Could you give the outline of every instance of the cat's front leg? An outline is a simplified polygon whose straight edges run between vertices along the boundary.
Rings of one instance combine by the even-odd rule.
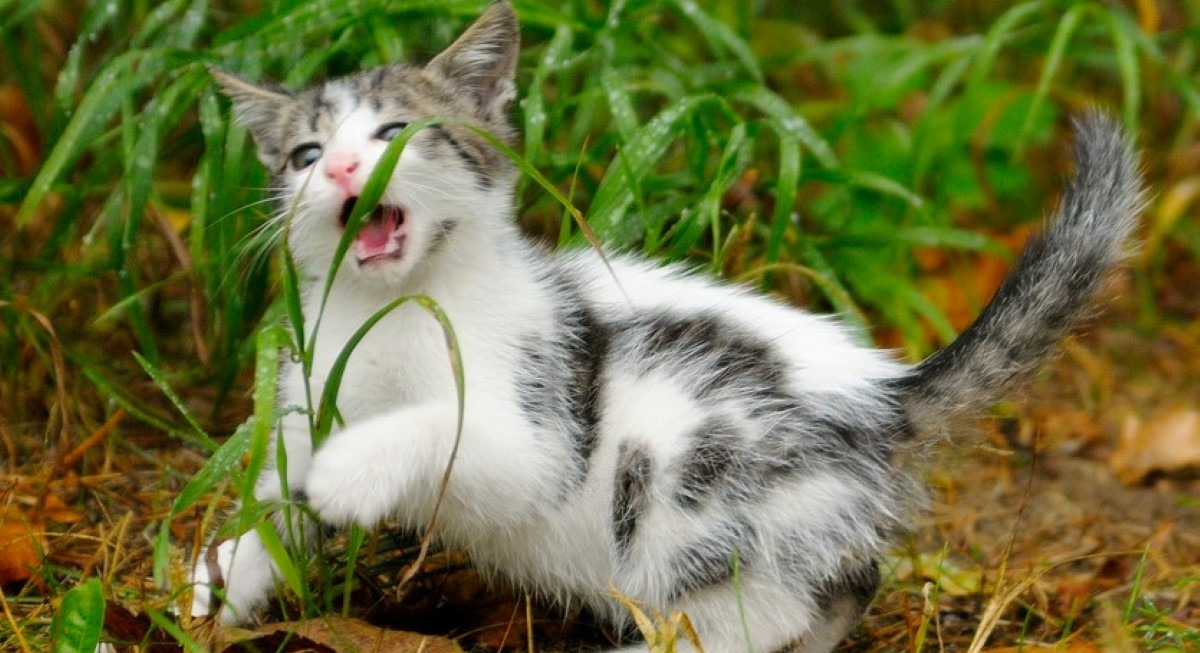
[[[349,426],[326,442],[315,454],[305,490],[310,506],[324,522],[340,526],[357,524],[371,529],[389,516],[399,518],[407,527],[422,528],[429,520],[442,488],[442,476],[451,458],[459,428],[459,414],[454,401],[406,407]],[[464,520],[481,520],[490,524],[520,518],[531,506],[543,500],[554,467],[537,448],[535,440],[513,419],[506,418],[504,406],[486,407],[476,403],[475,410],[465,416],[453,470],[441,511],[442,523],[469,527]]]
[[[213,544],[211,549],[195,565],[192,576],[192,616],[208,616],[215,611],[219,622],[223,625],[229,626],[247,622],[270,597],[276,582],[276,566],[257,533],[252,530],[236,538]]]
[[[278,567],[266,549],[259,534],[251,529],[234,538],[221,542],[213,541],[196,562],[192,571],[192,616],[206,616],[216,613],[221,624],[232,625],[248,622],[257,610],[271,597],[278,582]],[[282,419],[282,435],[287,471],[286,477],[273,466],[266,467],[260,474],[253,492],[258,501],[304,500],[296,494],[303,486],[308,473],[312,457],[311,441],[306,417],[299,413],[290,413]],[[311,546],[317,533],[315,521],[306,515],[300,506],[283,507],[273,516],[272,523],[285,545],[292,549]],[[271,446],[267,460],[276,460],[275,446]]]

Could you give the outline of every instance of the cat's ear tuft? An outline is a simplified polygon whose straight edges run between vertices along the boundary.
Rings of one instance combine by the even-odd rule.
[[[208,70],[224,94],[232,100],[237,120],[248,129],[258,147],[259,158],[270,168],[274,169],[281,153],[280,136],[278,132],[284,108],[295,99],[290,93],[278,86],[256,84],[218,67],[209,66]]]
[[[477,103],[480,118],[485,122],[505,121],[510,103],[516,96],[515,75],[520,43],[519,27],[512,6],[508,0],[498,0],[489,6],[479,19],[448,48],[432,60],[426,69],[437,73],[474,97]]]

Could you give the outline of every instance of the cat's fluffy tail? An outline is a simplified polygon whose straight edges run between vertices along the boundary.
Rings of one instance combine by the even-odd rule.
[[[1115,120],[1096,111],[1075,121],[1078,133],[1075,145],[1076,175],[1067,187],[1060,206],[1044,234],[1028,243],[1017,264],[982,313],[955,342],[918,364],[911,375],[900,382],[902,402],[916,429],[935,427],[951,415],[980,410],[996,400],[1011,384],[1032,372],[1053,350],[1060,339],[1076,323],[1108,270],[1123,259],[1124,247],[1142,204],[1140,179],[1135,156]]]

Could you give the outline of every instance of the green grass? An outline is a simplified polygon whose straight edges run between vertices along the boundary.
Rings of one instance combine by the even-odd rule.
[[[1153,17],[1086,1],[981,2],[964,9],[948,2],[754,3],[653,0],[613,3],[516,1],[524,39],[516,120],[521,129],[519,216],[530,234],[561,246],[587,246],[571,203],[607,246],[666,260],[686,260],[815,309],[841,312],[869,338],[919,356],[950,340],[959,325],[926,292],[923,256],[936,250],[964,275],[980,257],[1010,255],[1002,237],[1042,218],[1063,175],[1069,116],[1098,104],[1117,113],[1147,153],[1148,176],[1165,195],[1186,182],[1186,174],[1164,163],[1200,130],[1200,5],[1178,2],[1158,32],[1142,28]],[[446,45],[486,3],[399,1],[232,3],[125,0],[98,3],[9,1],[0,15],[0,85],[28,105],[32,126],[15,119],[6,99],[0,143],[0,427],[25,467],[53,469],[46,445],[79,442],[120,407],[139,425],[213,457],[189,482],[143,442],[118,434],[108,449],[153,459],[178,479],[165,516],[183,515],[222,488],[246,495],[274,428],[273,353],[280,347],[304,360],[306,334],[295,340],[278,326],[297,311],[294,273],[271,247],[269,181],[205,70],[207,63],[291,86],[400,59],[425,59]],[[1183,205],[1152,205],[1137,287],[1147,324],[1165,317],[1155,298],[1170,260],[1200,256],[1200,235]],[[179,555],[166,528],[155,542],[154,573],[164,583]],[[1131,602],[1147,642],[1163,639],[1154,602]],[[298,571],[289,579],[308,611],[329,610],[333,599],[312,597]],[[312,398],[315,432],[327,432],[334,414],[326,398]],[[50,588],[69,587],[73,578],[50,571]],[[241,525],[251,525],[266,507],[249,505]],[[43,642],[46,621],[24,637]],[[0,649],[18,637],[0,627]]]

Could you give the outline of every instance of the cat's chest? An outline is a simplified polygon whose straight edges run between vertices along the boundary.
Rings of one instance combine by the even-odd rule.
[[[453,390],[453,379],[445,336],[439,324],[415,303],[400,306],[365,329],[377,309],[345,302],[336,302],[329,305],[319,326],[310,320],[309,334],[316,325],[316,339],[313,352],[313,379],[322,393],[328,384],[336,384],[338,409],[347,420],[375,415],[400,406],[432,400]]]

